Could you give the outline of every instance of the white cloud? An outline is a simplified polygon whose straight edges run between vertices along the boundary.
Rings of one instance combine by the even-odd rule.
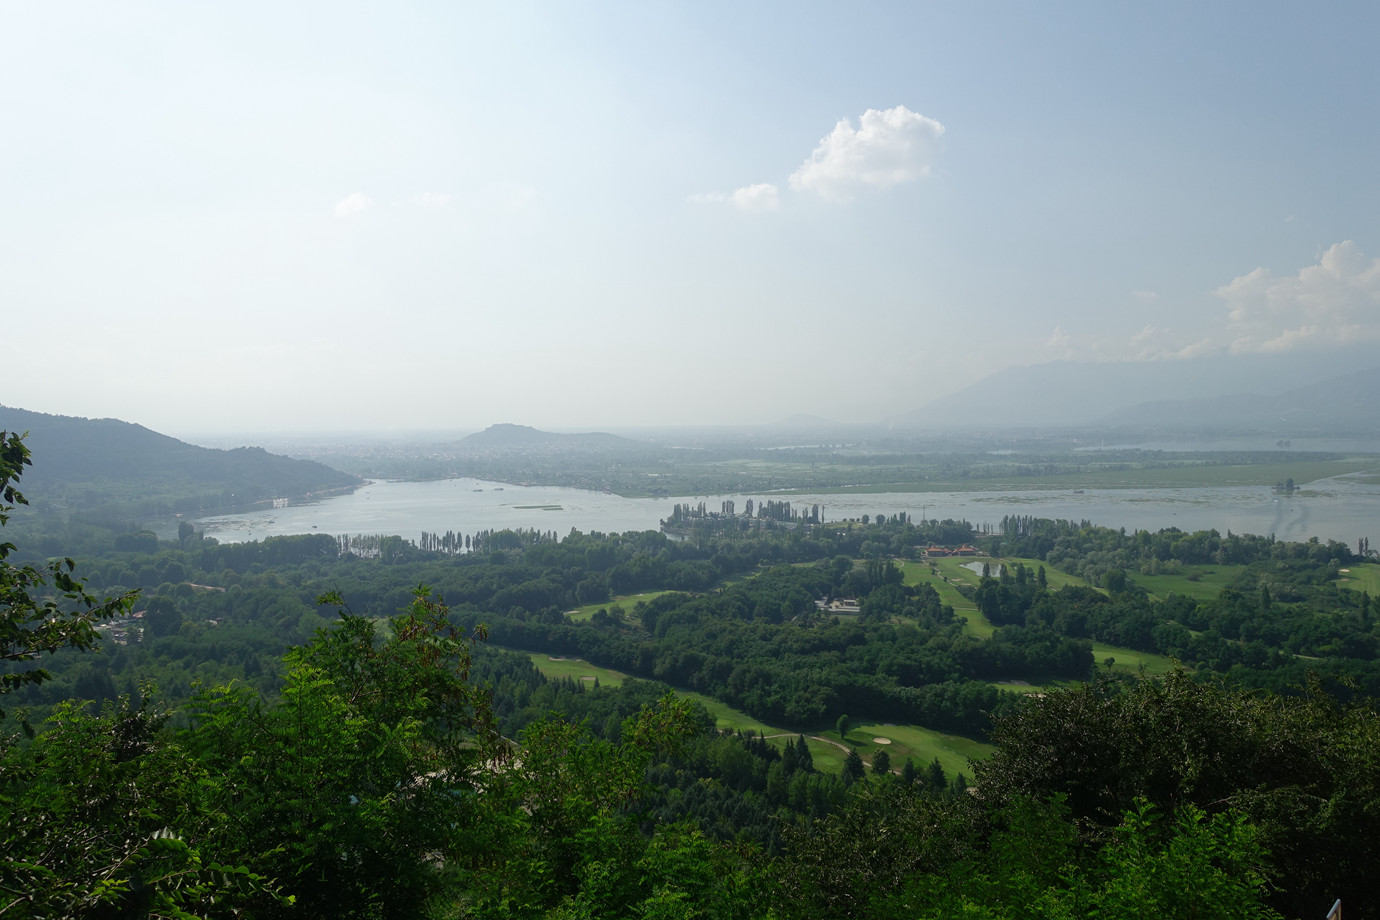
[[[373,199],[360,192],[354,192],[337,202],[334,208],[334,212],[337,217],[347,219],[359,217],[373,206]]]
[[[839,120],[831,133],[823,138],[810,156],[788,179],[793,189],[813,191],[830,200],[849,201],[862,188],[885,188],[927,176],[938,151],[939,138],[946,132],[943,124],[900,106],[885,110],[868,109],[861,117],[858,129],[854,129],[848,119]]]
[[[1228,306],[1228,332],[1233,353],[1280,352],[1301,348],[1330,346],[1380,339],[1380,258],[1368,259],[1351,240],[1336,244],[1322,254],[1317,265],[1305,267],[1295,276],[1276,278],[1268,269],[1260,268],[1238,277],[1215,292]]]
[[[773,184],[767,183],[759,183],[737,189],[729,197],[729,201],[737,208],[747,211],[762,211],[776,209],[779,205],[779,195],[777,187]]]
[[[1045,344],[1046,348],[1063,353],[1067,355],[1072,341],[1071,336],[1062,329],[1062,326],[1056,326],[1051,335]]]
[[[779,207],[779,189],[772,183],[758,183],[740,188],[731,193],[716,192],[702,193],[689,196],[688,201],[693,204],[701,205],[705,204],[714,205],[727,203],[743,211],[754,212],[773,210]]]
[[[687,200],[691,203],[697,205],[722,203],[728,200],[728,195],[721,192],[710,192],[706,193],[700,193],[689,196]]]
[[[1182,338],[1172,330],[1152,325],[1147,325],[1130,338],[1128,360],[1141,361],[1175,360],[1202,356],[1221,349],[1210,337],[1184,345],[1180,343]]]

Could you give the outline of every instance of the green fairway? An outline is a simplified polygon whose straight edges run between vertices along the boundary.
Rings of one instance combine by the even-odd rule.
[[[1021,680],[989,681],[991,685],[1004,692],[1025,694],[1036,693],[1071,686],[1079,682],[1061,679],[1038,682],[1032,682]]]
[[[864,725],[850,731],[849,740],[870,763],[871,751],[883,747],[870,740],[875,737],[889,737],[895,742],[887,748],[898,770],[907,756],[915,757],[918,766],[927,765],[936,755],[949,773],[959,769],[968,774],[967,757],[985,757],[993,748],[989,745],[960,736],[944,734],[918,726]],[[847,753],[831,742],[838,740],[834,731],[820,733],[800,732],[769,725],[719,701],[696,692],[676,690],[677,695],[700,702],[715,720],[716,727],[721,730],[763,734],[778,745],[804,734],[810,747],[816,768],[825,772],[838,772],[842,767]],[[529,652],[528,656],[543,675],[551,679],[570,678],[592,686],[596,677],[601,686],[619,686],[628,677],[620,672],[590,664],[582,660]]]
[[[956,566],[940,567],[941,575],[952,574],[949,582],[931,573],[929,562],[909,561],[901,563],[904,584],[910,586],[921,584],[930,584],[936,589],[942,603],[952,607],[956,615],[965,621],[965,632],[980,638],[989,638],[995,629],[976,609],[974,603],[963,596],[956,588],[957,581],[975,586],[980,577],[969,571]],[[936,562],[960,562],[956,560],[936,560]]]
[[[1018,563],[1024,565],[1033,577],[1044,564],[1040,560],[1015,557],[945,557],[922,561],[910,561],[902,563],[903,583],[911,586],[926,583],[932,585],[939,594],[941,602],[954,608],[955,615],[965,620],[965,633],[981,638],[990,638],[996,628],[978,612],[974,603],[959,592],[957,585],[977,587],[981,580],[981,571],[975,571],[967,566],[988,564],[993,575],[999,572],[1002,565],[1012,566]],[[1087,582],[1079,577],[1060,572],[1046,566],[1046,582],[1051,589],[1058,589],[1068,585],[1089,586]],[[935,575],[931,570],[932,563],[939,574]]]
[[[1198,565],[1185,567],[1182,573],[1170,575],[1143,575],[1127,571],[1128,579],[1142,586],[1155,598],[1162,600],[1173,594],[1189,597],[1200,601],[1213,599],[1245,569],[1245,565]]]
[[[526,653],[540,672],[549,679],[570,678],[593,686],[596,677],[601,686],[620,686],[626,676],[615,671],[593,665],[581,659],[574,658],[552,657],[542,653]]]
[[[1380,564],[1372,563],[1352,564],[1341,571],[1340,577],[1336,583],[1338,586],[1368,593],[1372,598],[1380,597]]]
[[[984,759],[996,749],[991,745],[962,736],[948,734],[917,726],[882,723],[864,723],[850,728],[844,743],[858,750],[863,759],[869,763],[878,750],[887,750],[893,770],[900,770],[909,756],[918,768],[924,768],[937,757],[949,777],[959,772],[972,777],[971,759]],[[822,734],[830,740],[838,740],[837,732],[831,730]],[[835,748],[841,763],[846,754]],[[878,742],[878,738],[891,743]]]
[[[755,733],[760,732],[766,735],[778,734],[786,730],[765,724],[747,714],[728,705],[699,693],[676,689],[677,695],[701,703],[715,720],[716,727],[721,730],[750,732]]]
[[[667,593],[672,593],[667,591],[652,591],[629,595],[617,596],[611,601],[585,605],[565,612],[572,621],[582,621],[590,619],[598,610],[603,609],[608,610],[616,605],[622,608],[626,616],[630,617],[634,616],[635,605],[639,602],[649,602],[653,599]]]
[[[1103,668],[1105,660],[1109,657],[1116,659],[1112,670],[1117,673],[1138,673],[1143,665],[1146,674],[1152,676],[1161,676],[1174,669],[1175,663],[1170,659],[1161,655],[1093,642],[1092,647],[1096,668]]]
[[[916,561],[901,562],[903,574],[903,584],[910,586],[927,583],[933,586],[939,594],[942,603],[955,607],[964,606],[972,607],[972,603],[961,595],[953,583],[944,581],[940,576],[932,575],[928,562]],[[964,571],[965,583],[976,584],[976,580],[968,583],[965,579],[973,573]],[[942,570],[940,574],[948,574]]]
[[[991,561],[1013,566],[1018,563],[1025,566],[1030,576],[1036,576],[1041,567],[1045,568],[1047,586],[1051,589],[1059,589],[1067,586],[1096,587],[1080,577],[1062,572],[1046,565],[1042,560],[1018,557],[1004,557]]]
[[[828,741],[823,741],[807,735],[807,744],[810,750],[814,767],[821,772],[832,773],[838,773],[842,771],[847,755],[845,751]],[[789,737],[773,741],[779,745],[784,741],[792,740]]]

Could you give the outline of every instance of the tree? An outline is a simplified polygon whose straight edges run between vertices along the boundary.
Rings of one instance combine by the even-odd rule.
[[[28,662],[63,648],[90,649],[98,645],[97,622],[129,611],[138,592],[132,592],[113,598],[98,599],[87,591],[84,582],[72,576],[76,564],[68,557],[41,565],[13,565],[8,559],[17,547],[9,542],[0,542],[0,661]],[[28,503],[15,486],[26,465],[31,465],[30,453],[21,435],[0,431],[0,527],[9,521],[9,514],[15,506]],[[37,667],[0,674],[0,694],[9,693],[29,683],[38,683],[50,678],[48,671]]]
[[[865,773],[865,765],[860,755],[856,749],[851,749],[844,762],[844,771],[845,775],[853,780],[861,779]]]
[[[31,746],[11,750],[0,762],[0,915],[7,917],[157,917],[230,916],[292,904],[267,880],[242,867],[218,864],[208,852],[216,847],[206,836],[224,817],[202,809],[204,790],[216,783],[166,731],[166,715],[149,710],[147,686],[138,707],[127,698],[108,703],[98,715],[87,713],[83,704],[68,702],[59,705]]]
[[[874,774],[885,776],[890,773],[890,758],[889,753],[885,750],[879,750],[873,755],[871,767]]]
[[[389,622],[389,637],[380,641],[374,621],[343,610],[338,624],[287,655],[288,674],[281,701],[271,705],[241,686],[223,687],[201,696],[194,709],[190,743],[207,771],[221,778],[213,791],[212,808],[225,816],[221,846],[231,859],[277,881],[298,898],[292,917],[414,917],[449,884],[444,866],[471,862],[492,846],[488,824],[479,821],[479,792],[490,773],[507,762],[509,751],[494,727],[486,691],[470,682],[470,639],[449,626],[447,609],[421,585],[406,611]],[[320,602],[340,604],[339,596],[324,596]]]
[[[924,779],[927,786],[934,791],[942,791],[948,787],[948,780],[942,765],[936,756],[926,769]]]
[[[678,753],[701,728],[692,704],[669,693],[624,722],[618,744],[592,735],[586,726],[553,719],[533,724],[523,733],[521,758],[484,787],[483,806],[517,831],[505,836],[506,848],[470,873],[471,890],[466,897],[479,917],[761,917],[759,902],[768,900],[763,881],[732,847],[713,845],[692,825],[657,826],[650,840],[641,827],[648,820],[641,805],[650,790],[647,769],[654,756]]]
[[[1108,920],[1230,918],[1241,920],[1280,920],[1280,916],[1264,904],[1270,877],[1266,851],[1256,830],[1239,813],[1230,811],[1210,817],[1188,805],[1168,816],[1142,802],[1126,813],[1105,844],[1089,848],[1078,847],[1076,829],[1058,797],[1049,802],[1018,801],[979,822],[991,831],[981,847],[957,852],[946,865],[869,887],[869,899],[855,914],[886,920],[937,920],[955,917],[988,917],[1003,920],[1092,917]]]
[[[1234,807],[1258,828],[1274,857],[1280,888],[1270,899],[1288,915],[1306,915],[1310,904],[1364,898],[1364,885],[1357,880],[1380,876],[1380,817],[1371,806],[1380,798],[1380,772],[1373,767],[1380,744],[1380,714],[1369,699],[1341,706],[1315,683],[1304,697],[1279,697],[1236,689],[1176,670],[1160,678],[1121,683],[1102,675],[1092,684],[1031,697],[996,719],[991,738],[998,748],[991,758],[975,765],[977,794],[984,801],[997,803],[1061,795],[1087,839],[1101,840],[1143,801],[1168,815],[1191,805],[1215,816]]]
[[[836,727],[841,739],[845,738],[850,728],[850,719],[846,714],[840,715],[836,723]]]

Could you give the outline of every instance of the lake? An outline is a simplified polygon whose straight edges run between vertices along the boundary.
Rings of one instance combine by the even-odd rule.
[[[1312,483],[1293,495],[1277,495],[1264,487],[1052,490],[989,492],[932,492],[831,495],[775,495],[768,493],[635,500],[605,493],[556,487],[517,486],[471,479],[412,482],[375,481],[349,495],[245,513],[208,516],[194,521],[208,535],[224,542],[258,540],[267,536],[318,532],[334,534],[396,534],[415,541],[423,532],[472,534],[484,530],[530,528],[565,536],[570,530],[611,532],[656,529],[677,502],[703,502],[713,511],[726,499],[733,499],[741,511],[747,498],[788,500],[798,508],[819,504],[825,521],[904,512],[917,522],[923,519],[957,519],[996,529],[1005,514],[1090,521],[1104,526],[1155,531],[1173,526],[1185,531],[1209,529],[1276,536],[1281,540],[1336,539],[1354,545],[1359,537],[1380,537],[1380,485],[1345,475]]]

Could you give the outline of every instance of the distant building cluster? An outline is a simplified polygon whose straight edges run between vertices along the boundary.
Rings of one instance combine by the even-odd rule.
[[[931,544],[924,551],[924,556],[930,558],[962,556],[973,556],[980,555],[980,551],[972,545],[964,544],[957,547],[947,547]]]

